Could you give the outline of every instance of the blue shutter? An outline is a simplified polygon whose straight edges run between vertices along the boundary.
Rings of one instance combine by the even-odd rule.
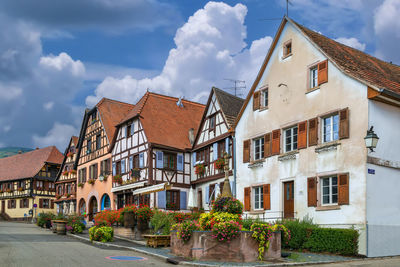
[[[135,130],[134,126],[136,125],[133,123],[131,125],[131,135],[133,135]]]
[[[139,156],[139,168],[144,168],[144,153],[140,153]]]
[[[121,173],[126,173],[126,161],[124,158],[121,162]]]
[[[217,142],[213,144],[213,155],[214,161],[218,159],[218,144]]]
[[[158,208],[161,209],[166,209],[166,191],[159,191],[158,194]]]
[[[133,168],[133,157],[132,155],[129,159],[129,169],[132,170]]]
[[[156,154],[156,168],[161,168],[159,169],[163,168],[163,152],[159,151],[157,151]]]
[[[229,153],[227,154],[230,155],[229,146],[229,142],[230,140],[228,136],[225,140],[225,152]]]
[[[179,171],[183,171],[183,155],[182,153],[178,153],[177,158],[177,170]]]
[[[196,152],[193,152],[192,155],[192,166],[195,166],[196,160]]]
[[[206,186],[205,189],[205,203],[208,204],[209,202],[209,186]]]
[[[180,208],[181,210],[185,210],[187,209],[186,205],[187,203],[186,199],[187,195],[187,192],[184,191],[180,191]]]
[[[116,175],[116,164],[114,161],[112,164],[112,174],[113,176]]]

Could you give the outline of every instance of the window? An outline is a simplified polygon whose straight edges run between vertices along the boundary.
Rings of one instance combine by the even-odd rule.
[[[209,195],[209,200],[210,202],[215,200],[215,188],[216,184],[211,184],[209,187],[209,193],[208,191]]]
[[[25,189],[25,181],[18,181],[17,184],[17,188],[20,188]]]
[[[264,156],[264,137],[253,140],[254,148],[254,160],[258,160],[263,158]]]
[[[336,140],[338,140],[339,136],[339,116],[340,115],[336,114],[322,119],[323,125],[323,142],[330,142]]]
[[[86,168],[82,168],[84,169],[80,169],[79,172],[79,179],[80,183],[85,183],[86,181]]]
[[[87,140],[87,153],[90,153],[91,151],[91,144],[92,146],[91,140]]]
[[[225,150],[225,140],[218,142],[218,158],[223,158]]]
[[[309,71],[310,75],[309,80],[310,78],[310,83],[309,88],[314,88],[318,86],[318,66],[314,66],[312,67],[311,67]]]
[[[128,125],[126,129],[126,137],[130,137],[131,135],[131,125]]]
[[[89,178],[92,179],[97,179],[98,169],[96,168],[98,168],[97,164],[94,164],[90,166],[89,169]]]
[[[291,55],[292,53],[292,44],[291,40],[286,42],[285,42],[283,46],[283,57],[287,57]]]
[[[164,152],[164,158],[163,162],[164,166],[162,167],[169,169],[176,169],[176,156],[175,154],[171,154],[167,153]]]
[[[43,181],[36,181],[36,188],[39,189],[43,189]]]
[[[261,92],[261,108],[267,108],[268,106],[268,88],[264,89]]]
[[[209,162],[210,149],[208,146],[207,148],[197,151],[196,156],[196,161],[202,161],[205,163],[203,164],[208,164]]]
[[[263,187],[261,186],[257,187],[255,187],[253,188],[254,202],[254,210],[258,210],[263,209],[264,205],[263,200]]]
[[[67,185],[66,188],[66,193],[71,194],[71,185]]]
[[[179,210],[180,208],[179,197],[179,193],[180,191],[171,190],[167,190],[166,193],[166,209],[169,210]]]
[[[215,113],[213,116],[212,114],[209,118],[209,131],[214,131],[216,126],[215,121]]]
[[[110,159],[106,159],[106,160],[101,161],[100,166],[100,175],[105,176],[109,174],[110,174]]]
[[[121,172],[121,161],[117,161],[119,162],[116,162],[116,174],[119,174],[120,176]]]
[[[298,138],[298,126],[297,126],[284,130],[284,142],[285,152],[287,152],[297,150]]]
[[[61,196],[62,194],[63,196],[63,188],[60,184],[57,188],[57,194]]]
[[[50,203],[49,199],[44,199],[42,200],[43,202],[43,208],[48,209],[50,208]]]
[[[8,200],[8,208],[11,209],[16,208],[16,200],[14,199],[12,200]]]
[[[101,136],[99,133],[96,137],[96,150],[99,150],[101,147]]]
[[[29,199],[21,199],[20,204],[20,208],[29,208]]]
[[[322,205],[328,205],[337,204],[338,202],[338,191],[337,176],[333,176],[331,177],[321,178],[321,187]]]
[[[121,173],[124,173],[122,174],[126,173],[126,161],[124,158],[121,162]]]

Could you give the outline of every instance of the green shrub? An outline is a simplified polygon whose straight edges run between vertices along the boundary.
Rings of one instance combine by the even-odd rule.
[[[168,213],[155,209],[154,212],[153,216],[150,220],[151,227],[153,228],[153,233],[156,234],[169,235],[172,226],[175,222],[174,217],[172,213]]]
[[[307,238],[307,229],[311,229],[318,228],[318,225],[315,224],[310,220],[306,218],[302,220],[295,219],[297,220],[284,220],[276,223],[284,224],[283,225],[290,230],[290,233],[291,237],[292,238],[288,239],[283,236],[282,237],[282,245],[284,248],[295,249],[300,249],[304,246],[303,245]]]
[[[113,240],[113,229],[112,227],[104,226],[100,227],[94,226],[89,229],[89,236],[91,241],[109,242]]]
[[[308,250],[312,252],[327,252],[344,255],[356,255],[358,251],[358,237],[359,235],[357,231],[353,229],[345,229],[323,228],[314,228],[308,230],[308,234],[307,239],[303,245],[303,248]]]
[[[257,218],[247,218],[242,220],[242,230],[245,231],[250,231],[252,224],[257,223],[263,223],[263,221],[261,219]]]
[[[45,226],[47,222],[53,220],[55,216],[53,213],[49,212],[45,213],[40,213],[38,214],[37,223],[38,226],[43,227]]]

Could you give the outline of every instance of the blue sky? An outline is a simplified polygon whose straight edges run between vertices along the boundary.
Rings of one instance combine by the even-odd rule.
[[[85,0],[55,0],[22,1],[5,0],[0,3],[0,86],[0,146],[10,146],[41,147],[55,144],[60,150],[64,149],[70,136],[78,133],[84,109],[93,106],[102,96],[133,103],[147,90],[204,102],[212,86],[224,88],[233,86],[226,78],[245,80],[246,88],[250,88],[280,22],[268,19],[281,18],[286,12],[286,0],[253,0],[214,2],[191,0]],[[291,0],[292,4],[289,8],[289,16],[298,22],[329,37],[383,59],[399,64],[400,58],[397,48],[400,43],[400,0]],[[242,90],[243,98],[248,90]]]

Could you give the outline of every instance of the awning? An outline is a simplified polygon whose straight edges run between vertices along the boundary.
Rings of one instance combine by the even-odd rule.
[[[163,184],[159,184],[146,187],[138,189],[134,191],[133,190],[133,195],[142,194],[147,194],[155,192],[163,191],[172,187],[166,183],[161,183]]]
[[[124,185],[116,187],[113,187],[111,190],[112,193],[120,191],[132,189],[145,186],[146,181],[141,181],[143,182],[138,182]]]

